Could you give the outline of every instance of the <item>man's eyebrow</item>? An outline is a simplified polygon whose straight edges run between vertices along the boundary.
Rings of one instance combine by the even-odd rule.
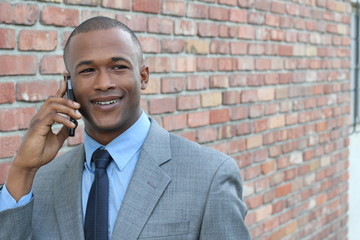
[[[112,62],[123,61],[130,63],[130,61],[122,57],[112,57],[111,60]]]
[[[90,60],[84,60],[86,61],[82,61],[77,64],[75,68],[77,68],[83,65],[90,65],[94,62]]]

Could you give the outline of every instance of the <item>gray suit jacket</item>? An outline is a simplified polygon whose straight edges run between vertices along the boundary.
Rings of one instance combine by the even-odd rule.
[[[242,198],[242,185],[238,167],[234,160],[221,153],[167,132],[152,120],[150,131],[141,150],[140,156],[117,218],[111,239],[127,240],[138,239],[164,239],[168,240],[183,239],[194,239],[215,240],[233,239],[246,240],[250,239],[248,231],[244,223],[244,219],[247,210]],[[46,240],[54,239],[75,240],[84,239],[82,219],[81,184],[84,159],[84,150],[82,145],[64,154],[40,169],[36,176],[33,187],[33,200],[25,206],[0,212],[0,239],[13,240],[23,240],[27,239]]]

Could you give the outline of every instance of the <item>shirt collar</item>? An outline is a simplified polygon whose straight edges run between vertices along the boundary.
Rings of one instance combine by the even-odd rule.
[[[86,159],[86,164],[89,169],[91,169],[91,158],[94,151],[100,147],[104,147],[109,153],[112,157],[117,167],[122,171],[135,154],[142,146],[144,142],[148,132],[150,128],[150,121],[147,116],[143,111],[138,120],[128,129],[105,146],[100,144],[88,135],[85,130],[84,139],[84,143]]]

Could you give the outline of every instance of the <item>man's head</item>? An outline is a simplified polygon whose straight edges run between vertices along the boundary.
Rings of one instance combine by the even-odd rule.
[[[140,44],[132,31],[120,22],[112,19],[101,17],[97,17],[88,20],[77,27],[70,36],[64,51],[64,58],[68,72],[71,77],[75,98],[77,102],[81,105],[80,111],[84,118],[85,128],[88,134],[100,143],[105,145],[130,127],[139,117],[141,112],[140,101],[141,90],[146,88],[149,76],[149,71],[142,61]]]
[[[81,33],[91,32],[92,31],[105,30],[113,28],[117,28],[122,30],[127,33],[130,34],[131,38],[134,42],[134,43],[138,48],[139,52],[139,56],[138,56],[140,61],[143,61],[142,56],[142,52],[140,43],[137,37],[133,31],[131,29],[121,22],[110,18],[101,16],[97,16],[89,19],[85,21],[75,28],[70,35],[65,45],[64,50],[63,56],[67,70],[69,71],[66,59],[68,55],[70,42],[73,37]]]

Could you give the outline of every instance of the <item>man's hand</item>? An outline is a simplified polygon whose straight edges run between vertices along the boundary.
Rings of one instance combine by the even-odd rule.
[[[80,107],[79,104],[63,97],[66,91],[66,85],[65,81],[62,81],[61,85],[55,95],[48,98],[38,112],[31,121],[29,128],[15,157],[11,165],[6,185],[9,192],[17,201],[23,196],[29,193],[31,189],[34,176],[37,170],[42,166],[54,159],[64,142],[68,137],[68,128],[73,128],[77,126],[69,120],[69,116],[75,119],[81,119],[81,114],[77,111]],[[62,124],[63,126],[57,134],[53,133],[51,128],[54,123]]]

